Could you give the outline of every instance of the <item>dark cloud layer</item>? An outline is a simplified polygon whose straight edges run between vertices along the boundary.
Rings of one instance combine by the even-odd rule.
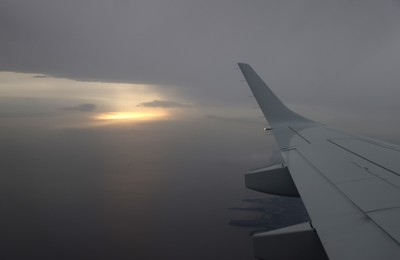
[[[378,103],[398,104],[396,98],[400,95],[398,86],[400,75],[397,70],[400,53],[400,26],[399,4],[395,1],[337,1],[323,2],[315,0],[289,1],[191,1],[163,0],[129,1],[119,0],[111,2],[104,0],[73,1],[49,0],[26,1],[4,0],[0,3],[0,30],[2,37],[0,44],[0,70],[27,71],[74,78],[107,81],[144,82],[164,85],[160,89],[204,103],[242,104],[248,102],[242,98],[249,93],[247,89],[239,89],[240,74],[233,69],[238,61],[251,63],[276,91],[278,95],[295,104],[309,104],[337,106],[338,102],[367,108],[372,105],[367,98],[374,95]]]
[[[80,104],[75,106],[64,107],[60,108],[60,110],[67,111],[73,111],[86,112],[90,112],[95,110],[96,109],[96,105],[95,104],[85,103],[84,104]]]
[[[182,103],[172,101],[160,100],[152,100],[154,101],[144,102],[143,102],[137,105],[137,106],[148,107],[155,107],[168,108],[172,108],[187,107],[190,105]]]
[[[249,117],[231,117],[216,115],[206,115],[205,117],[209,119],[221,121],[232,122],[236,123],[251,124],[259,124],[259,121],[261,120],[256,120],[255,118]]]
[[[0,97],[0,118],[37,118],[55,116],[61,113],[56,110],[56,103],[59,100],[50,100],[43,98],[16,97],[15,97]]]

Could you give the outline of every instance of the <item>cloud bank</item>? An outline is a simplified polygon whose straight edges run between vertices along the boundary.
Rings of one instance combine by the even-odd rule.
[[[172,108],[187,107],[191,105],[172,101],[160,100],[152,100],[154,101],[144,102],[143,102],[137,105],[137,106],[144,107],[153,107],[168,108]]]
[[[89,103],[83,103],[85,104],[81,104],[74,106],[64,107],[60,108],[60,110],[67,111],[71,111],[86,112],[90,112],[95,110],[97,105]]]

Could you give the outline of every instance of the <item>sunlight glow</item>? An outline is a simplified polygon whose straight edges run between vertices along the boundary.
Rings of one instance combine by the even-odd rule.
[[[139,105],[157,100],[170,100],[161,90],[160,85],[129,83],[86,81],[80,81],[67,78],[61,78],[45,75],[30,73],[4,72],[0,71],[0,108],[1,112],[0,121],[6,114],[6,118],[11,118],[16,122],[24,123],[35,121],[39,127],[62,128],[76,128],[105,127],[112,125],[153,121],[175,118],[180,113],[179,109],[170,109],[160,106],[143,106]]]
[[[101,120],[152,120],[161,118],[167,116],[167,113],[164,111],[154,111],[152,112],[113,112],[100,114],[95,117],[96,119]]]

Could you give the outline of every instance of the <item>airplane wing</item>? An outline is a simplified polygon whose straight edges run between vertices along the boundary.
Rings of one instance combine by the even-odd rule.
[[[288,196],[296,196],[300,195],[309,214],[311,222],[253,235],[255,256],[260,259],[400,259],[400,147],[395,145],[367,138],[346,134],[332,129],[297,114],[285,106],[248,64],[238,63],[239,67],[256,99],[270,126],[283,156],[285,163],[249,172],[245,175],[246,186],[262,192]]]

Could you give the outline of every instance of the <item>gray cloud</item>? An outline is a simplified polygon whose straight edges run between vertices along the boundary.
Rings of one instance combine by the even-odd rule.
[[[56,259],[61,257],[74,259],[90,254],[95,259],[125,258],[148,259],[193,259],[193,251],[201,251],[198,260],[207,256],[213,259],[245,259],[251,257],[247,230],[227,231],[222,223],[228,222],[226,208],[247,196],[260,197],[259,193],[244,190],[243,173],[252,168],[281,160],[274,139],[261,130],[263,125],[252,124],[251,116],[257,112],[237,113],[242,108],[253,108],[254,100],[246,98],[250,93],[239,71],[233,69],[238,61],[250,63],[283,101],[300,113],[322,122],[336,115],[336,125],[378,133],[383,137],[399,140],[399,121],[396,112],[400,110],[399,96],[400,22],[398,1],[348,0],[329,1],[309,0],[289,1],[195,0],[114,0],[63,1],[59,0],[1,0],[0,5],[0,70],[40,74],[82,80],[157,84],[160,99],[142,103],[143,106],[164,107],[180,107],[186,105],[166,100],[184,100],[195,104],[196,116],[182,120],[146,122],[142,124],[125,124],[91,128],[69,128],[53,129],[53,120],[64,121],[63,111],[79,111],[71,114],[78,117],[84,112],[96,109],[94,104],[81,104],[93,99],[67,100],[40,100],[24,98],[0,98],[1,124],[0,145],[1,171],[0,189],[10,203],[4,203],[0,221],[9,223],[0,237],[4,259]],[[49,128],[32,131],[31,121]],[[226,242],[230,247],[215,245],[214,240]],[[59,109],[60,104],[80,104]],[[208,239],[211,229],[215,240]],[[40,123],[44,116],[48,125]],[[109,95],[123,95],[117,91]]]
[[[247,88],[239,89],[241,74],[233,69],[237,61],[250,62],[277,92],[291,103],[305,104],[312,103],[334,103],[338,100],[349,103],[360,95],[369,96],[376,93],[376,84],[380,86],[379,96],[383,103],[391,102],[396,105],[400,91],[395,85],[400,81],[400,75],[396,70],[400,56],[400,33],[399,4],[394,1],[358,1],[352,4],[345,0],[322,2],[314,0],[290,1],[209,1],[144,0],[111,2],[104,0],[72,1],[48,0],[26,1],[2,0],[0,6],[0,29],[2,36],[0,43],[0,70],[26,71],[73,78],[103,81],[143,82],[163,85],[159,91],[174,91],[175,95],[187,97],[195,102],[248,104],[239,97],[249,94]],[[370,106],[369,101],[356,101],[364,107]]]
[[[32,78],[47,78],[47,76],[45,75],[36,75],[32,76]]]
[[[53,108],[57,105],[54,104],[59,100],[51,100],[44,98],[15,97],[0,97],[0,118],[36,118],[56,116],[60,113]]]
[[[85,103],[86,104],[82,104],[74,106],[64,107],[60,108],[60,110],[69,111],[89,112],[94,111],[96,109],[96,105],[95,104]]]
[[[257,118],[247,117],[231,117],[215,115],[206,115],[205,117],[209,119],[221,121],[238,123],[249,124],[247,123],[254,124],[260,124],[260,120],[257,120]]]
[[[354,3],[344,0],[322,2],[317,0],[283,1],[252,1],[248,2],[219,0],[190,1],[160,0],[114,1],[99,0],[75,1],[48,0],[26,1],[3,0],[0,4],[0,30],[2,37],[0,44],[0,70],[26,72],[83,80],[144,83],[160,85],[157,90],[166,100],[182,100],[209,107],[227,106],[250,107],[253,103],[246,97],[251,93],[245,83],[240,83],[241,73],[233,69],[238,61],[249,62],[286,104],[300,108],[298,112],[324,123],[330,123],[321,108],[328,107],[333,111],[345,107],[348,112],[357,109],[358,116],[348,120],[362,125],[366,114],[373,120],[380,120],[375,115],[373,119],[368,112],[374,109],[381,115],[392,115],[394,111],[399,111],[400,75],[397,70],[400,58],[400,21],[398,1],[358,1]],[[338,125],[348,124],[342,120]],[[395,128],[400,128],[397,122]]]
[[[146,107],[157,107],[168,108],[172,108],[187,107],[191,105],[172,101],[160,100],[152,100],[154,101],[144,102],[143,102],[137,105],[137,106]]]

